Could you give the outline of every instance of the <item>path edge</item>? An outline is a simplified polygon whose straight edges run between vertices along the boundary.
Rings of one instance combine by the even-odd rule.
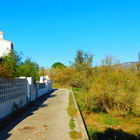
[[[82,136],[82,140],[89,140],[89,138],[86,126],[85,125],[85,121],[84,123],[83,117],[78,105],[73,92],[72,88],[70,88],[70,91],[72,95],[75,107],[76,107],[77,112],[77,116],[81,130]]]

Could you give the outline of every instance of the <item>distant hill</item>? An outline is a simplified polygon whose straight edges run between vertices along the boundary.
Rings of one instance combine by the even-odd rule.
[[[137,63],[138,62],[128,62],[124,63],[121,63],[117,65],[117,67],[121,67],[125,69],[128,69],[132,67],[133,65],[135,67]]]

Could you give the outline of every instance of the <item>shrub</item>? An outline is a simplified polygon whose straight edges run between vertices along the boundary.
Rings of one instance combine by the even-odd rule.
[[[107,112],[113,115],[124,116],[131,113],[135,111],[135,104],[137,87],[138,87],[136,78],[128,72],[126,72],[123,70],[110,70],[112,71],[108,71],[107,73],[103,71],[100,71],[100,73],[94,83],[91,87],[90,91],[87,93],[83,93],[83,95],[81,96],[84,108],[88,110],[101,109],[99,110]]]

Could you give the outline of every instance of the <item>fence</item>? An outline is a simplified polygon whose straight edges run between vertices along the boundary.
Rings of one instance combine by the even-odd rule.
[[[2,102],[8,100],[12,98],[15,98],[22,95],[25,95],[26,93],[25,88],[26,90],[26,85],[25,80],[20,79],[12,80],[0,79],[0,102]]]
[[[45,83],[41,83],[35,84],[33,78],[29,77],[28,78],[10,79],[6,79],[0,78],[0,119],[4,118],[6,116],[11,113],[15,111],[15,105],[19,107],[20,108],[24,106],[30,102],[35,100],[39,97],[51,91],[52,89],[52,80],[48,79],[44,81],[43,82]]]

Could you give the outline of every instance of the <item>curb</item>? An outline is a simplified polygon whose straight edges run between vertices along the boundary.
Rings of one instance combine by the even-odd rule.
[[[89,140],[89,138],[85,124],[81,113],[78,106],[77,102],[73,93],[73,91],[71,88],[70,91],[72,95],[74,102],[74,104],[77,110],[77,117],[79,122],[80,128],[81,126],[82,140]]]

